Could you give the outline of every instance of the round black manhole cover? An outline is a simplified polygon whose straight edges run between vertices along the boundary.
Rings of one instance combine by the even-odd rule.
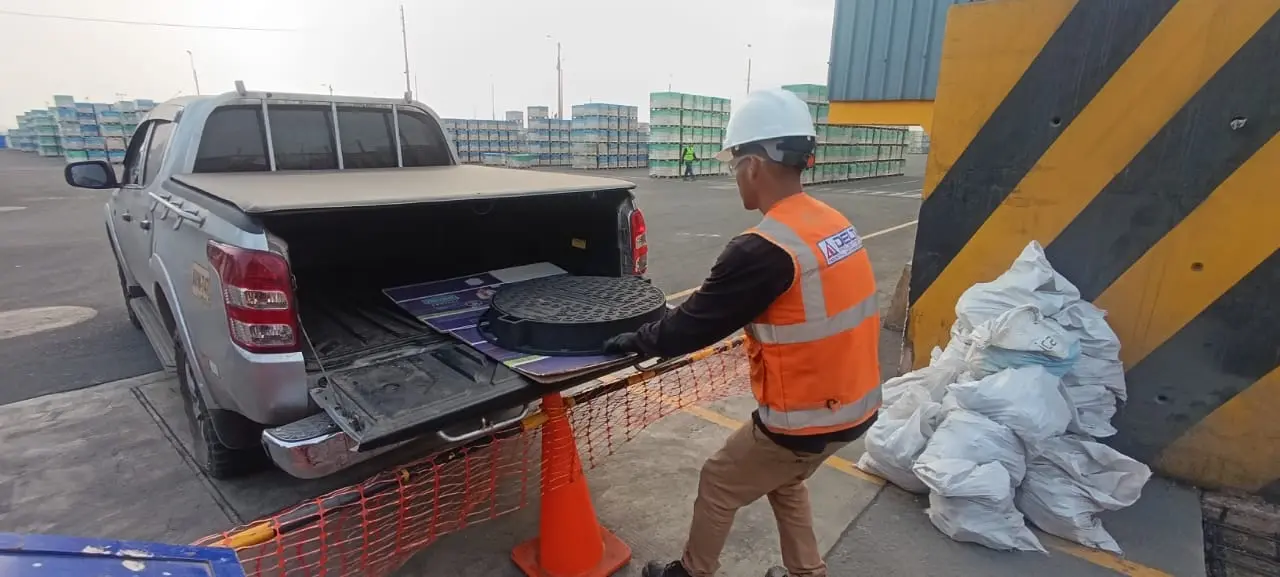
[[[595,277],[558,275],[500,287],[491,299],[489,308],[477,326],[483,335],[498,346],[514,351],[545,355],[588,355],[601,353],[604,340],[622,332],[634,331],[644,324],[662,317],[665,309],[665,295],[650,283],[638,277]]]

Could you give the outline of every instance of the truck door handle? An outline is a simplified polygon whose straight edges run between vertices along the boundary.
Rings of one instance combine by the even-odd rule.
[[[138,222],[138,226],[143,230],[151,230],[151,221],[145,219]]]
[[[131,222],[133,219],[132,215],[128,212],[126,211],[120,215],[121,220],[125,222]]]

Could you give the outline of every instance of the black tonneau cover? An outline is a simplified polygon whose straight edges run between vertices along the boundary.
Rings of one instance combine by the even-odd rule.
[[[612,190],[634,189],[634,184],[624,180],[561,173],[464,165],[455,166],[346,170],[178,174],[171,177],[174,181],[237,207],[246,214],[263,214],[279,212],[416,204],[429,202]]]

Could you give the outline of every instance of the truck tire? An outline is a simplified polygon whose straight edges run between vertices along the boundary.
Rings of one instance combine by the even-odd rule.
[[[130,297],[127,282],[124,275],[122,267],[117,259],[117,269],[123,302],[130,322],[136,330],[142,330],[142,325],[140,320],[130,305]]]
[[[201,470],[214,479],[228,479],[243,476],[264,469],[266,465],[265,453],[260,447],[249,449],[233,449],[223,444],[218,438],[208,410],[196,387],[194,375],[179,337],[175,333],[175,366],[192,439],[191,455]]]

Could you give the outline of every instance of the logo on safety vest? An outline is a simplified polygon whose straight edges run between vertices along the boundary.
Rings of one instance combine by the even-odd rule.
[[[831,265],[853,254],[862,248],[862,241],[852,226],[836,234],[819,241],[817,246],[825,258],[827,265]]]

